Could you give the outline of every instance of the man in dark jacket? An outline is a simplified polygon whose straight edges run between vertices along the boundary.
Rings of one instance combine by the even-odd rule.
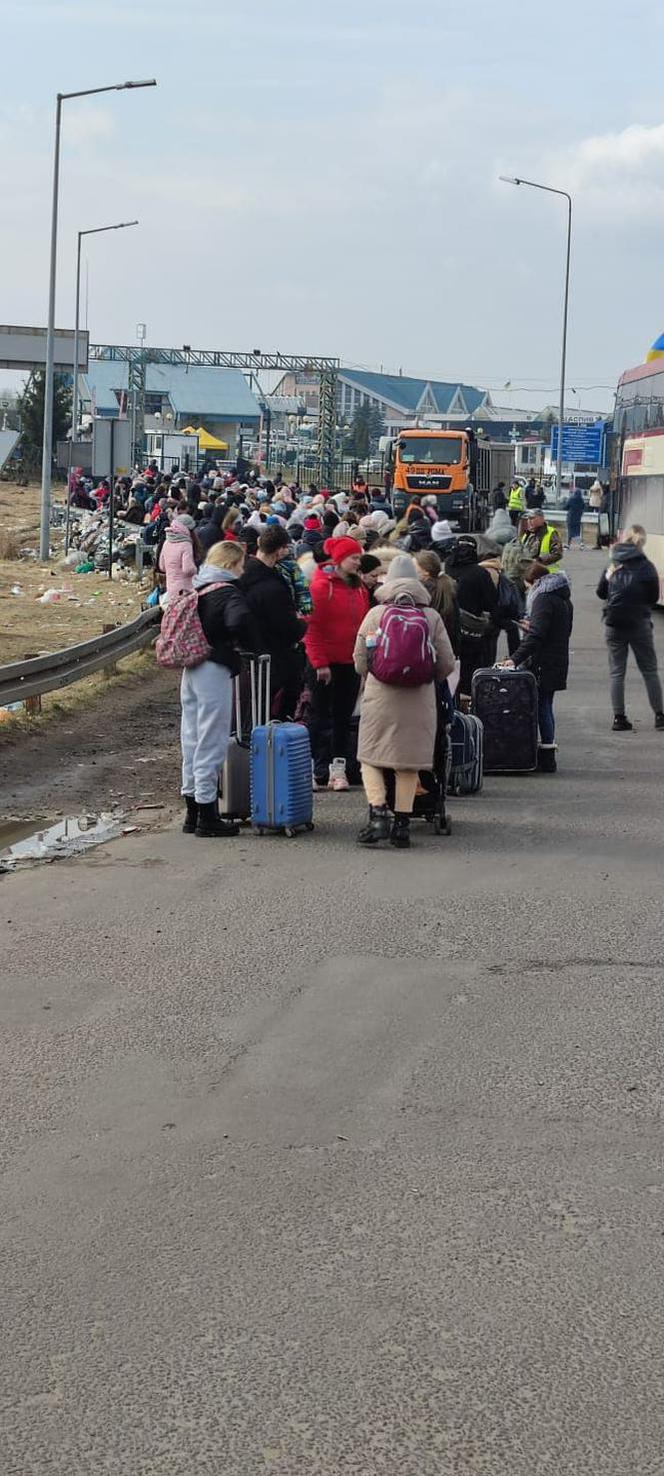
[[[643,552],[646,541],[645,529],[635,524],[626,533],[623,542],[615,544],[611,551],[611,563],[601,577],[597,589],[597,596],[606,602],[603,617],[609,658],[610,694],[614,714],[613,731],[631,731],[633,726],[625,714],[625,676],[628,653],[631,648],[645,684],[649,702],[655,716],[655,728],[664,729],[664,704],[653,637],[651,610],[660,600],[660,579],[656,569]]]
[[[256,556],[248,560],[240,586],[249,607],[256,631],[257,652],[271,655],[271,691],[273,695],[272,714],[281,718],[293,717],[301,688],[304,663],[300,646],[307,624],[298,617],[289,586],[275,567],[290,552],[290,541],[286,530],[277,524],[266,528],[259,538]]]
[[[535,562],[527,574],[526,581],[533,587],[528,601],[525,635],[509,661],[501,664],[511,667],[527,666],[534,672],[538,687],[538,719],[541,743],[538,758],[538,767],[545,772],[556,772],[555,719],[553,709],[554,693],[566,689],[569,663],[569,644],[573,621],[573,610],[569,580],[564,572],[551,573],[543,564]]]
[[[445,561],[445,571],[456,583],[461,622],[460,665],[460,693],[470,695],[473,672],[479,668],[491,664],[493,643],[492,630],[498,603],[498,589],[488,570],[479,566],[476,540],[468,534],[458,537],[452,553]]]

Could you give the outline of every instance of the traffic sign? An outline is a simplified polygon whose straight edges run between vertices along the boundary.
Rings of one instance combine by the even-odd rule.
[[[604,421],[599,420],[589,425],[563,424],[562,461],[566,463],[579,463],[593,465],[603,465],[604,439]],[[558,452],[558,437],[559,427],[556,423],[552,428],[550,451],[551,459],[556,461]]]

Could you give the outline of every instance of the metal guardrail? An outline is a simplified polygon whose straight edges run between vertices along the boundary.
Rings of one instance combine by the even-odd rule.
[[[161,613],[159,608],[144,611],[132,622],[80,644],[48,655],[0,667],[0,707],[65,687],[131,654],[150,642]]]

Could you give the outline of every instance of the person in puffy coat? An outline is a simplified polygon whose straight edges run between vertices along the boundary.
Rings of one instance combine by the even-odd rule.
[[[360,680],[353,663],[353,654],[357,632],[369,607],[369,596],[360,576],[361,547],[354,538],[344,536],[327,538],[322,549],[330,562],[318,566],[311,581],[310,590],[313,606],[305,637],[312,710],[310,732],[316,786],[327,784],[333,790],[346,790],[349,786],[346,767],[350,754],[351,720],[359,692]]]
[[[369,808],[368,824],[358,834],[360,844],[371,845],[388,838],[395,847],[405,848],[410,845],[409,825],[420,769],[432,769],[438,717],[435,680],[413,687],[389,685],[371,675],[369,642],[375,637],[386,606],[402,601],[425,611],[435,662],[435,679],[442,682],[454,669],[455,659],[442,617],[430,606],[430,597],[419,577],[414,559],[405,553],[392,559],[385,581],[376,593],[377,606],[366,615],[357,634],[354,652],[355,670],[366,679],[359,726],[358,757],[362,766],[362,777]],[[385,768],[395,770],[395,806],[393,823],[390,829],[386,804]]]
[[[545,772],[556,772],[555,720],[553,706],[555,692],[566,689],[569,663],[569,646],[573,620],[573,609],[568,576],[562,571],[552,573],[545,565],[534,562],[525,578],[530,587],[527,603],[523,639],[504,666],[517,668],[524,666],[533,671],[538,684],[538,721],[541,741],[538,756],[538,767]]]
[[[166,593],[169,601],[183,594],[191,592],[194,586],[193,582],[198,568],[194,556],[192,533],[195,526],[193,518],[188,515],[181,515],[173,520],[172,524],[167,528],[162,549],[158,561],[158,568],[166,576]]]
[[[645,555],[646,533],[641,525],[632,525],[625,534],[622,541],[612,546],[610,564],[601,576],[596,593],[605,603],[603,617],[609,660],[610,684],[614,731],[631,731],[633,726],[625,712],[625,677],[628,654],[631,649],[645,684],[649,702],[655,716],[655,728],[664,730],[664,702],[653,635],[651,612],[660,599],[660,579],[656,568]]]

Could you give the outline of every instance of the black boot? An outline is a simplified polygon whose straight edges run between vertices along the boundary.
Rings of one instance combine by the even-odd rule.
[[[410,847],[410,815],[400,812],[395,812],[393,823],[390,835],[390,843],[394,846],[402,849]]]
[[[186,806],[186,814],[182,829],[184,834],[191,834],[195,833],[198,819],[198,806],[194,797],[190,795],[183,795]]]
[[[217,802],[198,804],[198,820],[195,833],[198,837],[209,838],[238,836],[240,829],[238,823],[224,819],[219,815]]]
[[[625,714],[616,714],[613,719],[612,730],[615,732],[620,732],[633,731],[633,726]]]
[[[360,844],[367,845],[373,845],[389,837],[389,824],[387,808],[384,804],[380,806],[370,806],[368,822],[358,833],[357,839]]]
[[[540,772],[547,773],[555,773],[557,769],[557,761],[556,757],[557,749],[557,744],[540,744],[538,748],[537,761],[537,767]]]

